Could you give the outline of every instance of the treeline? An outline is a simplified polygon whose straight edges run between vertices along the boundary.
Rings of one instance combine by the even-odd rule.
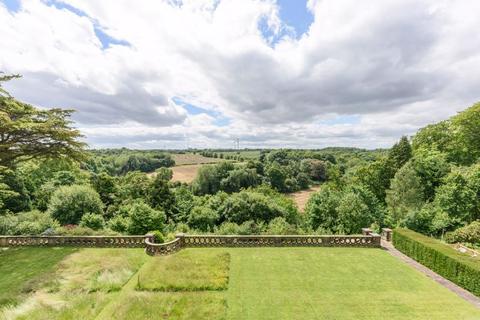
[[[464,226],[472,225],[453,234],[449,239],[462,238],[473,241],[473,233],[480,234],[476,220],[480,218],[480,104],[476,104],[448,120],[422,128],[411,140],[404,137],[387,152],[376,160],[365,165],[356,166],[346,171],[342,178],[325,185],[320,192],[313,196],[307,205],[306,211],[308,218],[314,226],[336,232],[350,232],[358,229],[359,224],[369,225],[378,230],[380,226],[406,227],[428,235],[441,236],[448,232]],[[474,242],[480,243],[480,236]]]
[[[175,165],[175,162],[169,153],[154,150],[140,151],[123,148],[121,149],[114,149],[96,150],[90,151],[91,157],[81,165],[87,170],[95,173],[106,172],[112,175],[123,175],[130,171],[152,172],[161,167],[171,167]]]

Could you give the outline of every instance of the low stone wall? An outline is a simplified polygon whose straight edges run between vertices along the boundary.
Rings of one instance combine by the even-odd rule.
[[[0,247],[36,246],[67,246],[90,247],[110,247],[133,248],[140,248],[145,247],[145,240],[153,238],[149,235],[145,236],[0,236]]]
[[[323,236],[311,235],[284,235],[280,236],[270,235],[241,236],[237,235],[189,235],[179,234],[176,239],[170,242],[161,244],[155,244],[148,240],[145,241],[147,254],[152,255],[167,255],[178,251],[183,248],[196,247],[373,247],[381,247],[380,236],[376,234],[366,235],[327,235]]]
[[[178,251],[183,248],[208,247],[380,247],[380,236],[376,234],[360,235],[285,235],[278,236],[274,235],[195,235],[179,234],[174,240],[169,242],[160,244],[154,243],[152,235],[140,236],[0,236],[0,247],[40,246],[49,247],[61,246],[92,247],[145,248],[146,253],[150,255],[167,255]]]

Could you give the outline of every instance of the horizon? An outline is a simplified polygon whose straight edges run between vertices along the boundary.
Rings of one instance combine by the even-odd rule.
[[[10,81],[5,87],[15,98],[42,108],[58,107],[76,109],[73,119],[91,149],[183,150],[202,149],[231,149],[235,139],[240,139],[240,149],[322,149],[332,147],[351,147],[370,150],[390,148],[403,135],[411,137],[420,127],[446,119],[480,101],[476,91],[480,84],[480,78],[468,74],[480,68],[480,38],[471,33],[480,27],[476,12],[480,11],[480,1],[373,1],[366,3],[350,0],[340,1],[322,0],[212,0],[138,1],[133,8],[128,2],[81,0],[0,0],[0,31],[2,35],[0,70],[8,74],[21,74],[23,78]]]

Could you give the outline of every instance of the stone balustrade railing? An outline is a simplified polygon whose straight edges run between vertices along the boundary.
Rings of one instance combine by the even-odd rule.
[[[0,236],[0,247],[41,246],[49,247],[62,246],[91,247],[105,247],[136,248],[145,247],[146,253],[150,255],[167,255],[178,251],[183,248],[208,247],[380,247],[380,236],[373,233],[366,235],[191,235],[181,234],[177,235],[175,239],[169,242],[159,244],[154,242],[152,235],[138,236]]]
[[[248,235],[192,235],[178,234],[176,239],[168,243],[158,244],[148,240],[145,241],[147,254],[152,255],[166,255],[178,251],[183,248],[196,247],[381,247],[380,241],[381,237],[377,234],[365,235],[271,235],[256,235],[252,236]]]
[[[67,246],[90,247],[111,247],[134,248],[138,248],[145,247],[145,239],[152,239],[151,234],[146,236],[0,236],[0,247],[36,246]]]

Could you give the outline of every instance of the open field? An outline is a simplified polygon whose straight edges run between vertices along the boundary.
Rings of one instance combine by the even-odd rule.
[[[302,212],[303,212],[308,201],[311,195],[315,192],[319,190],[320,190],[321,186],[314,186],[306,190],[302,190],[294,193],[289,194],[289,198],[290,197],[294,200],[297,205],[298,209]]]
[[[0,267],[5,268],[6,262],[14,269],[24,263],[32,267],[39,264],[38,257],[42,256],[54,266],[54,274],[41,288],[20,303],[1,309],[0,319],[232,319],[439,319],[480,319],[480,311],[451,292],[381,249],[341,248],[242,248],[188,249],[167,257],[148,257],[139,249],[81,249],[68,255],[58,264],[58,257],[47,257],[48,252],[59,249],[34,248],[4,251],[4,259],[23,253],[25,257],[31,255],[31,262],[24,260],[2,259]],[[4,283],[12,274],[1,272],[0,281]],[[22,286],[22,281],[17,281],[17,286]]]
[[[185,165],[172,167],[173,174],[172,181],[177,181],[187,183],[191,183],[195,178],[197,174],[199,169],[202,165],[203,164],[195,164],[193,165]]]
[[[215,163],[225,161],[224,159],[212,158],[202,156],[202,155],[190,153],[186,153],[184,154],[172,154],[176,166],[191,165],[205,164],[210,163]]]
[[[225,151],[215,152],[220,154],[222,154],[225,156],[238,156],[238,155],[247,160],[252,159],[258,159],[260,155],[260,151],[258,150],[242,150],[238,151]]]

